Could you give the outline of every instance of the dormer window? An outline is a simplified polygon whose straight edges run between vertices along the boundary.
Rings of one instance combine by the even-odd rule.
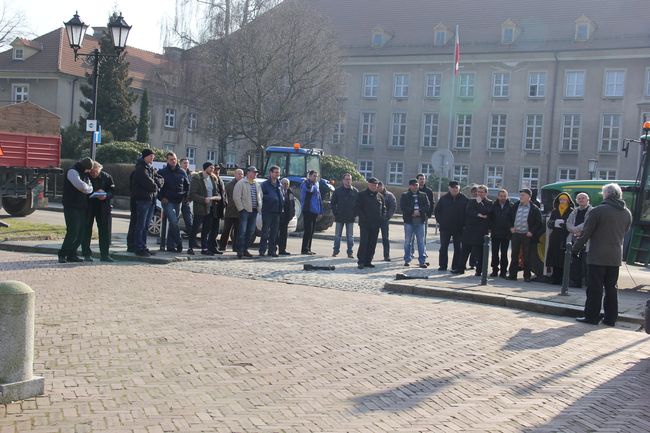
[[[445,46],[447,43],[449,34],[446,26],[441,23],[434,27],[434,46]]]
[[[501,44],[513,44],[515,40],[517,33],[517,26],[512,20],[508,19],[501,25]]]
[[[583,15],[576,20],[575,33],[575,42],[584,42],[590,40],[592,34],[595,27],[593,23],[590,19]]]
[[[20,61],[24,60],[24,49],[22,48],[14,48],[13,53],[13,60],[20,60]]]
[[[383,46],[390,40],[390,36],[379,27],[376,27],[372,32],[372,38],[371,43],[373,48],[378,48]]]

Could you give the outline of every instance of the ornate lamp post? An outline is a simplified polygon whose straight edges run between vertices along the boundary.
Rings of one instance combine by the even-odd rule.
[[[80,56],[85,63],[93,66],[93,77],[92,120],[97,120],[97,97],[99,73],[98,72],[99,64],[106,59],[118,57],[125,48],[131,27],[124,20],[121,14],[117,17],[112,17],[108,23],[108,27],[115,50],[117,54],[111,54],[101,53],[98,48],[94,49],[91,53],[79,53],[88,27],[84,22],[80,20],[79,16],[76,12],[69,21],[64,23],[70,46],[74,51],[75,62]],[[91,158],[95,159],[96,149],[96,144],[94,138],[91,142]]]

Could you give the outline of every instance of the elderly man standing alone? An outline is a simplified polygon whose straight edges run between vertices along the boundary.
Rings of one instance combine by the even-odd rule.
[[[618,315],[617,283],[622,257],[624,236],[631,226],[632,217],[623,200],[620,185],[613,183],[602,186],[603,203],[593,208],[585,222],[582,232],[575,245],[576,250],[582,249],[588,241],[590,242],[589,253],[587,257],[587,262],[589,266],[588,276],[587,295],[585,306],[585,316],[575,319],[580,322],[596,325],[600,322],[600,314],[604,291],[604,314],[603,323],[608,326],[615,326]]]

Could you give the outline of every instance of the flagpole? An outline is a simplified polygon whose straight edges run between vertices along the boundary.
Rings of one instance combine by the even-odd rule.
[[[450,104],[449,118],[448,131],[448,148],[451,152],[453,135],[452,132],[453,128],[454,112],[455,92],[456,88],[456,76],[458,72],[459,66],[460,53],[459,38],[459,26],[456,24],[455,38],[454,59],[452,65],[452,82]]]

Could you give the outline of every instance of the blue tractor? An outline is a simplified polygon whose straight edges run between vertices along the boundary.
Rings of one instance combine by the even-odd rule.
[[[309,171],[314,170],[321,174],[321,157],[324,153],[322,149],[307,149],[301,148],[297,142],[293,147],[271,146],[266,149],[265,156],[266,161],[263,172],[259,174],[266,176],[268,173],[268,168],[273,165],[279,166],[281,171],[281,177],[290,179],[291,188],[296,196],[296,217],[298,218],[297,231],[303,231],[303,222],[301,212],[302,208],[298,199],[300,196],[300,185],[306,178]],[[330,205],[330,201],[334,188],[330,182],[321,178],[319,182],[319,186],[323,202],[323,214],[317,219],[316,226],[316,231],[322,231],[326,230],[333,225],[334,219]]]

